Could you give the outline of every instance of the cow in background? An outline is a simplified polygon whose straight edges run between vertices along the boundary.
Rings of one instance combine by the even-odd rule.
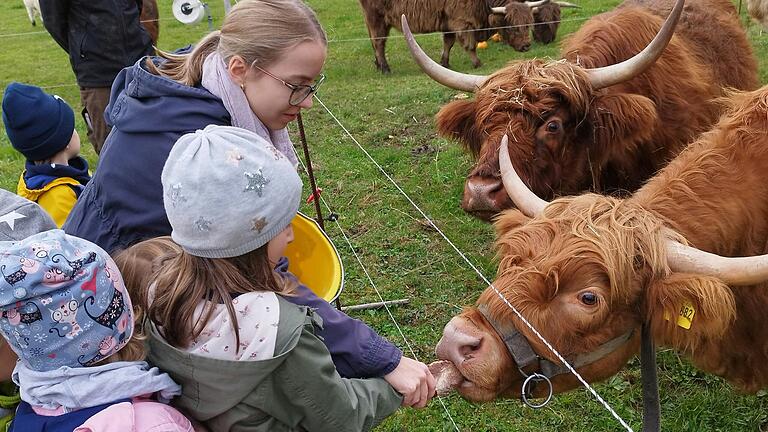
[[[474,67],[479,67],[481,63],[476,53],[477,42],[485,40],[490,36],[487,31],[476,32],[473,30],[487,27],[488,17],[490,9],[485,0],[359,0],[363,11],[365,21],[375,54],[375,64],[377,69],[384,73],[390,73],[390,68],[385,56],[385,45],[390,29],[394,27],[400,30],[400,17],[405,13],[412,22],[416,33],[444,32],[441,64],[448,68],[450,51],[457,38],[470,57]]]
[[[485,220],[513,205],[502,188],[496,148],[503,134],[511,136],[509,151],[519,168],[521,176],[534,192],[545,198],[591,190],[612,193],[625,193],[635,190],[677,154],[691,140],[710,127],[719,116],[720,108],[712,99],[721,96],[724,87],[749,90],[758,86],[757,62],[730,0],[694,0],[687,3],[674,36],[674,20],[668,20],[660,34],[667,43],[649,43],[674,5],[670,0],[628,0],[615,10],[594,16],[563,43],[561,60],[549,61],[538,59],[515,61],[488,77],[462,74],[440,67],[424,54],[407,31],[406,38],[413,55],[424,71],[437,81],[452,88],[476,93],[474,100],[453,101],[442,108],[435,119],[441,136],[459,140],[477,159],[466,181],[462,206],[468,212]]]
[[[761,25],[764,30],[768,30],[768,0],[747,0],[747,6],[748,12],[751,18]]]
[[[561,2],[551,2],[540,6],[533,8],[534,25],[532,29],[533,40],[545,44],[549,44],[555,40],[559,26],[561,17],[561,8],[565,5]],[[568,7],[576,7],[578,6],[568,4]]]
[[[752,393],[768,388],[768,248],[768,182],[764,181],[768,158],[768,85],[756,91],[730,95],[724,115],[712,130],[703,134],[632,196],[624,200],[592,193],[545,202],[528,189],[515,171],[504,143],[498,148],[504,186],[519,210],[504,211],[496,221],[499,268],[495,282],[479,298],[475,307],[468,308],[448,323],[436,350],[438,357],[451,361],[462,377],[457,383],[460,394],[473,401],[486,401],[501,397],[520,396],[523,374],[544,373],[551,381],[555,392],[563,392],[581,385],[509,307],[513,306],[590,383],[615,375],[638,350],[641,324],[646,324],[656,344],[672,348],[686,356],[702,371],[721,376],[741,391]],[[533,351],[524,364],[514,364],[526,348]],[[538,398],[549,389],[544,384],[532,391]],[[522,340],[526,343],[504,344],[510,340]]]
[[[36,17],[39,17],[41,24],[43,21],[42,15],[40,9],[39,0],[23,0],[24,5],[30,21],[33,26],[36,26]]]
[[[156,0],[142,0],[140,6],[140,12],[141,10],[140,19],[141,23],[147,31],[152,39],[153,45],[156,45],[159,37],[159,14]]]
[[[497,30],[503,41],[518,51],[524,52],[530,49],[531,41],[530,34],[532,30],[534,40],[546,44],[551,42],[555,39],[560,20],[561,7],[580,7],[574,4],[562,1],[543,0],[528,2],[520,2],[513,0],[490,0],[492,14],[489,17],[489,27]]]

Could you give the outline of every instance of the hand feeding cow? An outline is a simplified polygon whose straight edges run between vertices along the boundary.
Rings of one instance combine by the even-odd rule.
[[[768,387],[768,327],[765,312],[768,307],[768,254],[768,238],[768,186],[764,175],[768,162],[768,85],[756,91],[730,95],[724,115],[711,131],[703,134],[632,196],[624,200],[592,193],[544,202],[526,187],[512,167],[504,141],[498,149],[504,186],[519,210],[504,211],[496,221],[499,268],[495,283],[482,294],[474,307],[453,318],[446,326],[436,350],[438,357],[452,361],[464,378],[456,387],[463,396],[476,402],[521,395],[522,370],[527,374],[540,371],[550,376],[556,393],[578,387],[577,378],[563,370],[554,356],[500,298],[499,293],[527,319],[591,383],[615,375],[638,350],[641,323],[648,323],[655,343],[683,353],[701,370],[723,377],[740,390],[751,393]],[[510,341],[517,330],[536,354],[527,365],[516,365],[509,352],[521,350],[518,343],[508,350],[500,335]],[[532,393],[537,396],[548,389],[542,385]]]
[[[511,135],[510,152],[520,169],[522,178],[536,193],[545,198],[591,190],[610,193],[635,190],[670,160],[692,139],[709,128],[719,115],[719,109],[711,99],[722,95],[722,87],[750,90],[758,87],[757,64],[732,2],[725,0],[693,0],[687,4],[675,34],[670,27],[664,38],[672,38],[666,48],[661,44],[652,52],[631,57],[641,51],[659,30],[672,5],[670,0],[628,0],[615,10],[593,17],[564,42],[562,60],[548,61],[538,59],[515,61],[488,77],[457,73],[434,64],[420,49],[404,24],[406,39],[416,60],[429,76],[448,87],[475,92],[475,99],[451,102],[442,108],[435,119],[440,135],[460,140],[478,160],[466,180],[462,206],[466,211],[486,220],[512,204],[501,187],[496,147],[503,133]]]

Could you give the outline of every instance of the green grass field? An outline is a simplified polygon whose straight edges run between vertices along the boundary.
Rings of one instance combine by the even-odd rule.
[[[391,308],[394,320],[383,310],[354,313],[424,363],[434,360],[434,347],[446,322],[479,295],[485,286],[455,251],[431,228],[333,120],[319,103],[304,118],[319,186],[324,189],[323,197],[340,216],[339,222],[371,276],[376,289],[371,285],[335,224],[327,223],[328,231],[343,257],[347,273],[342,302],[348,304],[378,301],[377,289],[385,299],[410,298],[410,305]],[[458,94],[439,85],[423,75],[411,59],[400,33],[394,31],[388,43],[387,55],[393,74],[384,77],[373,68],[373,54],[357,0],[310,0],[330,38],[326,70],[327,79],[318,96],[369,153],[489,279],[495,274],[492,227],[468,216],[458,207],[464,180],[472,161],[456,144],[437,137],[432,119],[439,108]],[[434,401],[424,410],[402,409],[377,429],[385,431],[454,431],[451,417],[461,431],[534,431],[547,430],[588,431],[621,430],[619,423],[584,389],[557,396],[545,409],[533,410],[514,400],[475,405],[453,396]],[[741,396],[720,379],[699,372],[672,352],[661,349],[659,356],[662,426],[665,431],[755,431],[768,429],[768,396]],[[66,55],[42,28],[30,26],[21,0],[3,0],[0,6],[0,89],[13,80],[41,85],[64,98],[79,112],[79,95]],[[546,46],[535,44],[530,52],[522,54],[496,43],[478,53],[484,66],[473,72],[467,55],[457,45],[452,52],[452,67],[463,72],[491,73],[512,59],[558,56],[558,43],[592,15],[613,8],[619,1],[580,0],[583,9],[565,9],[557,43]],[[598,393],[637,431],[642,422],[639,361],[635,360],[617,376],[595,386]],[[197,41],[207,30],[206,22],[187,28],[172,19],[169,0],[160,0],[161,26],[159,48],[169,50]],[[0,133],[0,187],[14,191],[23,162],[10,146],[4,133]],[[761,35],[757,26],[747,21],[745,9],[743,23],[760,61],[761,83],[768,83],[768,33]],[[439,57],[440,35],[423,35],[417,39],[433,58]],[[221,23],[224,8],[219,0],[210,0],[215,26]],[[81,120],[77,126],[84,141],[85,155],[95,168],[97,160],[86,140]],[[402,339],[396,327],[400,326],[407,340]]]

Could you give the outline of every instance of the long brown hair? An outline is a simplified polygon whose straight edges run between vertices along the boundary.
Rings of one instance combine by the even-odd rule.
[[[327,38],[314,12],[300,0],[241,0],[230,11],[226,17],[220,31],[211,32],[202,39],[189,54],[179,55],[158,50],[158,55],[166,60],[157,65],[150,61],[145,62],[147,69],[154,74],[164,76],[191,87],[201,83],[203,63],[208,55],[217,49],[226,63],[235,55],[239,55],[249,65],[256,61],[264,68],[301,42],[312,41],[327,45]]]
[[[240,256],[229,258],[206,258],[194,256],[186,252],[169,237],[160,237],[139,243],[117,254],[115,258],[129,292],[134,300],[137,322],[145,317],[162,328],[163,337],[173,346],[185,347],[200,334],[210,318],[216,304],[226,305],[238,347],[240,342],[237,318],[231,301],[234,295],[260,291],[268,291],[290,295],[297,286],[275,272],[267,254],[267,244],[255,250]],[[201,300],[208,300],[200,317],[195,321],[194,312]]]

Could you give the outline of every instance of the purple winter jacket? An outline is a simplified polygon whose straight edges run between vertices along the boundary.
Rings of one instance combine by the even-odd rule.
[[[359,320],[353,319],[320,298],[304,285],[299,283],[299,287],[296,296],[284,296],[283,298],[294,304],[308,306],[316,310],[323,320],[323,329],[316,334],[321,337],[331,353],[332,359],[341,377],[352,378],[381,377],[394,370],[399,363],[403,353],[396,347]],[[278,263],[276,270],[285,277],[298,282],[295,276],[288,271],[288,258],[282,257]]]

